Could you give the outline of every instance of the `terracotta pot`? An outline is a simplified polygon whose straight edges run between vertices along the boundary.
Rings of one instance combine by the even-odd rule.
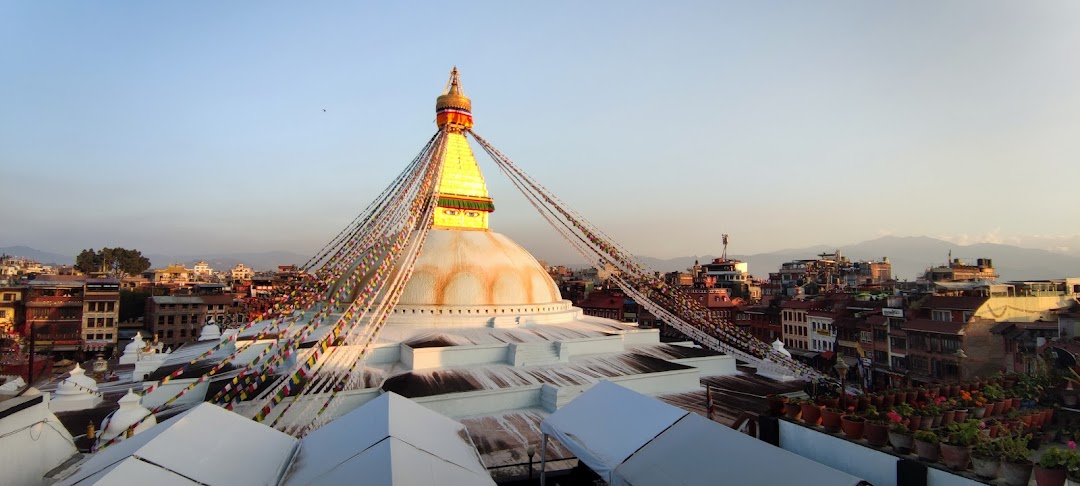
[[[784,413],[784,409],[786,401],[786,399],[782,397],[774,396],[767,397],[768,411],[769,416],[775,417],[780,415]]]
[[[1003,415],[1008,413],[1012,408],[1012,403],[1011,399],[1004,399],[1002,402],[1002,409],[1000,413]]]
[[[954,418],[954,422],[964,422],[967,418],[968,413],[966,409],[959,409],[955,411]]]
[[[871,404],[880,410],[883,406],[884,400],[884,396],[879,394],[871,395]]]
[[[828,408],[838,408],[839,404],[839,397],[819,397],[817,401],[819,405],[823,405]]]
[[[858,440],[863,439],[866,422],[860,418],[860,419],[854,421],[849,419],[849,416],[843,416],[841,419],[841,427],[845,435],[852,440]]]
[[[869,445],[876,447],[881,447],[888,443],[889,438],[887,425],[879,422],[871,422],[869,421],[864,424],[863,434]]]
[[[984,418],[986,411],[986,406],[980,407],[969,407],[968,410],[969,414],[972,418],[979,419]]]
[[[1033,466],[1030,462],[1018,464],[1009,462],[1002,461],[1000,468],[1000,476],[1004,479],[1006,484],[1010,486],[1027,486],[1030,481]]]
[[[959,384],[951,384],[950,387],[949,394],[950,398],[958,396],[961,388]]]
[[[842,413],[834,409],[826,408],[821,411],[821,424],[825,429],[828,432],[832,433],[839,432],[841,428],[841,421]]]
[[[923,416],[921,421],[919,424],[919,430],[928,430],[932,428],[933,424],[933,417]]]
[[[941,426],[947,426],[953,422],[955,417],[955,410],[947,410],[942,413],[942,417]]]
[[[961,384],[960,385],[960,390],[963,391],[970,392],[971,388],[971,383],[963,383]]]
[[[883,400],[883,407],[892,407],[895,403],[895,394],[890,393],[882,396]]]
[[[931,428],[941,427],[943,420],[943,414],[939,414],[932,417],[932,423]]]
[[[1010,400],[1012,401],[1011,406],[1012,409],[1017,409],[1021,408],[1021,404],[1022,400],[1018,397],[1015,397]]]
[[[918,393],[914,391],[910,391],[906,393],[906,400],[909,404],[914,405],[915,405],[918,399]]]
[[[941,394],[940,393],[941,387],[939,386],[935,386],[927,388],[927,393],[932,397],[936,396]]]
[[[1001,414],[1004,406],[1004,401],[996,401],[991,404],[988,409],[987,415],[995,416]]]
[[[888,432],[889,441],[893,448],[900,454],[907,454],[913,446],[913,435],[909,433],[902,433],[891,431]]]
[[[940,456],[940,451],[939,446],[940,445],[922,441],[916,439],[914,442],[916,452],[920,459],[932,462],[936,462]]]
[[[908,429],[913,432],[920,429],[923,418],[922,416],[916,416],[912,416],[909,420]]]
[[[798,419],[801,413],[801,408],[800,404],[794,403],[784,403],[784,414],[787,418],[792,419]]]
[[[993,479],[997,477],[1000,465],[1000,461],[998,457],[990,458],[981,458],[973,455],[971,458],[975,474],[981,478],[986,479]]]
[[[967,469],[970,461],[971,451],[971,446],[960,446],[943,443],[940,446],[943,462],[951,469],[958,471],[963,471]]]
[[[996,438],[998,435],[1000,427],[999,425],[994,425],[989,427],[988,432],[990,438]]]
[[[1020,417],[1020,419],[1026,428],[1027,427],[1032,427],[1034,422],[1034,416],[1029,414],[1030,415],[1024,415]]]
[[[1053,415],[1054,417],[1055,409],[1053,408],[1047,408],[1044,412],[1045,417],[1044,424],[1048,424],[1052,423]]]
[[[1066,476],[1066,469],[1062,468],[1056,469],[1045,469],[1036,464],[1033,470],[1037,486],[1062,486],[1065,484]]]
[[[812,425],[819,425],[821,421],[821,414],[823,406],[810,403],[803,403],[800,405],[801,409],[801,418],[803,422]]]

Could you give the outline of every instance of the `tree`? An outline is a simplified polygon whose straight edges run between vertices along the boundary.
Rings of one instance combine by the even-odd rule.
[[[96,252],[92,249],[82,251],[76,258],[76,268],[85,273],[104,271],[116,275],[120,274],[135,275],[142,273],[150,267],[150,260],[142,255],[140,250],[120,248],[106,248]]]

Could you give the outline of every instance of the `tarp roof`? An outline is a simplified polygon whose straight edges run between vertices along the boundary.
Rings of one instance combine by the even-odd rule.
[[[462,424],[394,393],[386,393],[357,409],[312,432],[301,441],[300,451],[285,481],[288,486],[315,484],[350,484],[362,477],[367,485],[416,484],[468,485],[495,484],[481,461]]]
[[[144,432],[110,446],[91,456],[58,485],[110,484],[123,485],[135,484],[176,485],[196,484],[215,485],[267,485],[278,484],[298,445],[297,439],[212,404],[203,403]]]
[[[860,479],[758,440],[714,422],[609,382],[601,382],[541,422],[541,431],[553,436],[611,485],[637,485],[758,484],[859,484]]]

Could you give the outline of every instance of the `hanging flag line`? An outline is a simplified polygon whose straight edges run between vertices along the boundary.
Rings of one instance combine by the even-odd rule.
[[[763,343],[702,305],[677,287],[669,286],[627,252],[616,245],[578,214],[567,208],[550,192],[514,165],[511,161],[470,129],[470,134],[508,177],[516,181],[515,186],[525,191],[530,202],[552,226],[592,263],[597,265],[612,264],[623,273],[615,280],[637,302],[677,329],[712,349],[730,354],[769,371],[780,371],[809,379],[822,375],[815,370],[774,351],[770,345]]]

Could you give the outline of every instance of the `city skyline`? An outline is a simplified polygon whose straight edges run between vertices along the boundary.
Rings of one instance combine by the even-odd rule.
[[[311,254],[334,235],[401,171],[435,129],[432,108],[451,66],[458,65],[466,93],[473,99],[478,132],[633,253],[664,258],[719,251],[720,233],[733,234],[734,254],[863,241],[885,234],[933,236],[962,242],[1011,242],[1075,238],[1063,224],[1080,153],[1080,67],[1074,61],[1080,30],[1069,21],[1080,7],[1063,1],[1018,5],[1005,2],[907,3],[898,5],[762,3],[751,5],[595,5],[547,8],[498,5],[413,9],[342,4],[254,10],[214,5],[112,7],[29,3],[4,6],[3,52],[13,70],[0,81],[7,116],[0,118],[0,162],[15,185],[0,191],[0,203],[20,209],[0,215],[0,246],[21,245],[59,252],[104,246],[134,247],[157,253],[215,253],[280,250]],[[477,154],[497,205],[491,224],[543,257],[570,253],[487,159]]]

